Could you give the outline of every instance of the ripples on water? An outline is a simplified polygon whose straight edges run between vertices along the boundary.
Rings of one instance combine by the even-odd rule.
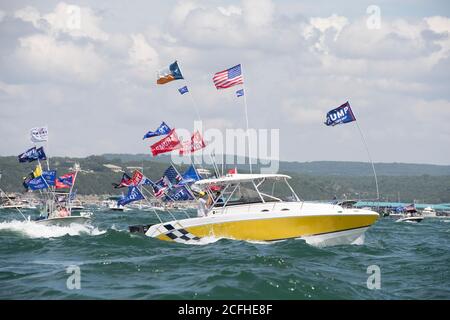
[[[450,220],[440,219],[427,219],[419,224],[395,223],[388,218],[381,219],[367,232],[364,244],[320,248],[307,245],[303,240],[291,240],[272,243],[254,243],[221,239],[207,245],[197,246],[166,242],[128,233],[127,226],[131,224],[150,223],[155,219],[150,212],[133,211],[122,213],[96,211],[91,228],[77,225],[66,227],[37,226],[32,223],[19,221],[16,213],[2,211],[0,226],[0,298],[5,299],[197,299],[450,299],[450,246],[449,242]],[[79,265],[81,270],[81,290],[68,290],[66,286],[67,277],[66,268],[71,265]],[[378,265],[381,270],[381,290],[369,290],[366,285],[368,275],[366,271],[369,265]]]

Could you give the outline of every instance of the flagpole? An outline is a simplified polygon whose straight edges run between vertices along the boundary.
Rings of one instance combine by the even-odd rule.
[[[245,111],[246,129],[246,133],[248,145],[248,152],[249,164],[250,172],[252,175],[252,170],[251,151],[251,146],[250,141],[249,130],[248,111],[246,95],[247,97],[247,91],[245,87],[245,81],[243,81],[242,85],[244,90],[244,103]],[[241,63],[241,73],[244,80],[244,74],[243,66]]]
[[[365,138],[359,125],[358,121],[355,121],[359,132],[361,136],[364,146],[368,155],[369,160],[371,163],[372,168],[374,176],[376,187],[377,199],[378,201],[380,197],[379,194],[379,188],[378,183],[377,176],[374,164],[367,145]]]

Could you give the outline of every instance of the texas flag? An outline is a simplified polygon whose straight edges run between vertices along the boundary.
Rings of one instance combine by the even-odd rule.
[[[181,72],[177,62],[176,60],[175,62],[169,65],[169,67],[163,69],[157,72],[157,84],[164,84],[170,82],[174,80],[184,79]]]

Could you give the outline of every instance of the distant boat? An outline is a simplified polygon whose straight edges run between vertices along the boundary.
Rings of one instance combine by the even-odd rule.
[[[423,211],[422,209],[422,214],[424,218],[431,218],[438,217],[435,210],[431,207],[426,207],[426,209],[425,207]]]
[[[118,205],[117,201],[121,198],[118,196],[112,196],[102,202],[102,207],[108,211],[128,211],[131,209],[124,206]]]
[[[403,222],[418,223],[420,222],[425,218],[421,215],[420,215],[416,209],[414,203],[410,205],[402,208],[403,209],[399,217],[396,221],[397,222]]]

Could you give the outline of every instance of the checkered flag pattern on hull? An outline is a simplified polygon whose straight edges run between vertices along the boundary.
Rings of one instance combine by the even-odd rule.
[[[190,233],[186,230],[182,228],[180,228],[176,229],[173,225],[169,224],[165,224],[164,223],[163,228],[167,230],[163,232],[163,233],[171,239],[176,242],[181,242],[198,241],[201,239],[200,238]]]

